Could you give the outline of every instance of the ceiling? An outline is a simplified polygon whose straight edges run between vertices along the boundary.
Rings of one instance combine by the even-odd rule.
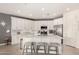
[[[0,13],[12,14],[13,15],[25,17],[36,19],[40,19],[49,18],[54,18],[62,15],[66,13],[74,10],[79,9],[79,3],[0,3]]]

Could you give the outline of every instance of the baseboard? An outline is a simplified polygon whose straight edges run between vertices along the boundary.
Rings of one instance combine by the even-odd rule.
[[[73,48],[77,48],[75,47],[70,45],[64,44],[65,45]]]

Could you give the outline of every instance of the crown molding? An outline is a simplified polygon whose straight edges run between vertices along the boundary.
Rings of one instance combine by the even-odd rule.
[[[26,19],[34,21],[47,21],[54,20],[60,18],[64,17],[63,16],[63,15],[58,16],[54,18],[45,18],[47,19],[43,18],[45,19],[40,18],[42,19],[37,19],[31,18],[20,16],[15,15],[11,14],[1,13],[0,14],[4,14],[9,16],[16,17],[24,19]]]

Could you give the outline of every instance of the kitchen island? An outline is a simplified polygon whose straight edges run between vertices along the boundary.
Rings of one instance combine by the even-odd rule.
[[[61,41],[62,37],[55,35],[50,35],[46,36],[40,35],[34,36],[36,35],[32,36],[34,35],[30,35],[26,36],[23,36],[23,38],[21,46],[23,49],[23,47],[26,41],[27,42],[40,42],[53,43],[59,43],[60,44],[59,49],[59,53],[62,54],[62,48]]]

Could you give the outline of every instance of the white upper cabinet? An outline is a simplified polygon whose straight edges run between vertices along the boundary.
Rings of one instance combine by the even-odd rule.
[[[24,19],[19,18],[11,17],[12,21],[12,30],[23,30],[24,28]]]
[[[31,29],[35,26],[33,26],[33,21],[31,20],[26,20],[28,19],[24,20],[24,29],[26,32],[31,31],[33,30]]]
[[[63,22],[62,18],[60,18],[58,19],[46,21],[35,21],[34,24],[35,22],[34,26],[35,24],[34,28],[35,26],[35,30],[40,30],[40,27],[43,26],[47,26],[49,31],[49,29],[53,29],[53,26],[56,25],[63,24],[62,20]]]
[[[54,25],[63,24],[63,19],[61,18],[57,19],[56,18],[53,22]]]
[[[34,26],[35,24],[35,30],[40,30],[41,28],[41,26],[47,26],[47,29],[52,29],[53,27],[53,21],[35,21],[34,24],[35,22]]]
[[[12,21],[12,30],[21,30],[27,32],[32,31],[30,32],[35,31],[37,31],[41,29],[41,26],[47,26],[47,30],[53,29],[53,26],[58,24],[62,24],[62,18],[56,19],[57,20],[44,21],[35,21],[24,19],[13,17],[11,17]]]
[[[13,17],[11,17],[12,21],[12,30],[18,30],[27,32],[32,30],[32,29],[33,23],[32,25],[33,21],[25,19]]]

